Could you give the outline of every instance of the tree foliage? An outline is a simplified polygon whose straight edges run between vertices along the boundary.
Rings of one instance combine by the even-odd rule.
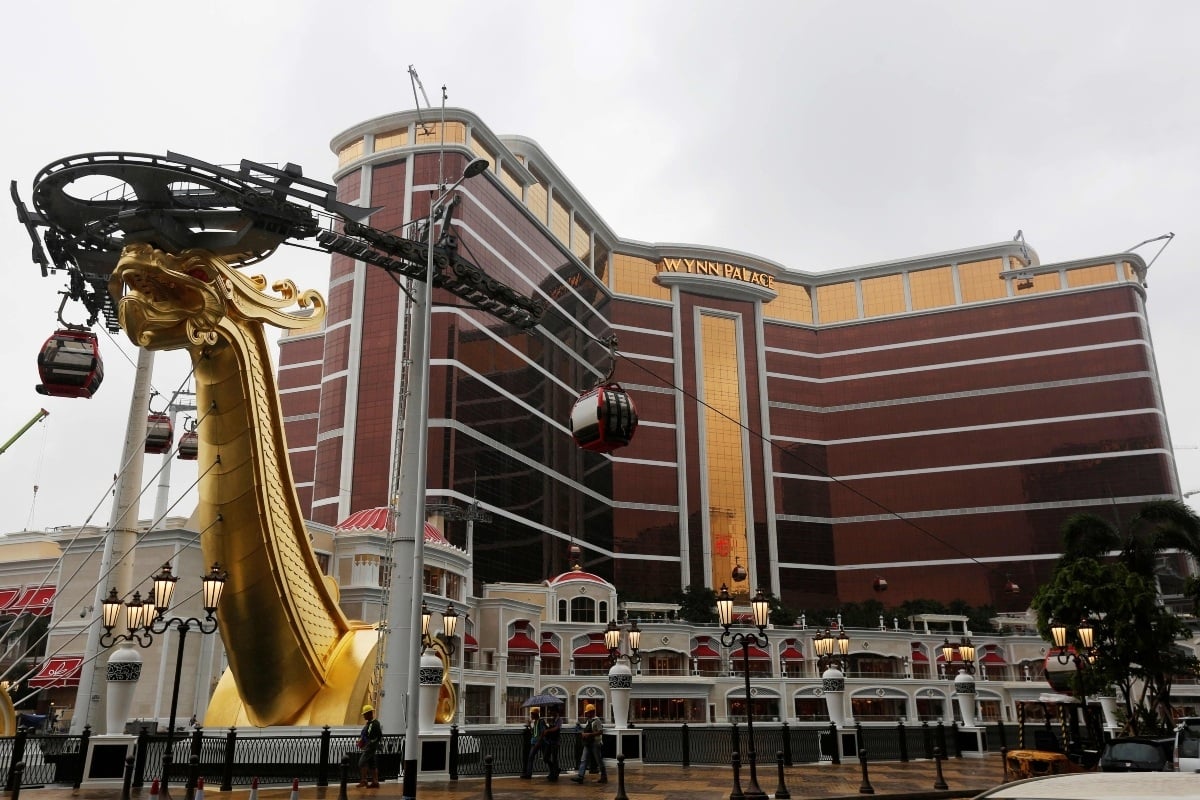
[[[1076,515],[1063,526],[1063,554],[1050,581],[1038,589],[1032,602],[1041,635],[1049,640],[1052,619],[1074,626],[1084,619],[1091,620],[1096,632],[1097,655],[1093,663],[1084,663],[1072,678],[1076,692],[1093,695],[1115,688],[1124,704],[1128,733],[1149,735],[1171,729],[1170,691],[1175,675],[1196,675],[1200,662],[1175,642],[1190,636],[1190,629],[1182,619],[1162,606],[1155,568],[1160,552],[1175,548],[1194,555],[1200,554],[1200,519],[1185,505],[1175,501],[1158,501],[1142,507],[1123,530],[1094,515]]]
[[[695,624],[705,624],[717,622],[716,603],[716,593],[712,588],[703,586],[690,585],[676,598],[679,605],[679,616],[688,622]]]

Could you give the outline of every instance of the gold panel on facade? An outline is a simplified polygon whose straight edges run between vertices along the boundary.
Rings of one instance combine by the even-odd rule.
[[[1059,272],[1039,274],[1025,280],[1013,280],[1014,295],[1017,296],[1057,291],[1061,290],[1062,286]]]
[[[570,226],[571,219],[569,209],[555,196],[551,201],[549,227],[556,238],[565,246],[569,246]]]
[[[501,182],[508,191],[519,201],[523,199],[523,187],[521,183],[506,166],[501,165],[499,175]]]
[[[440,144],[442,140],[442,123],[435,122],[433,123],[418,123],[415,127],[415,144]],[[451,121],[445,123],[445,143],[466,144],[466,125],[461,122]]]
[[[409,129],[407,127],[376,135],[374,147],[376,153],[396,148],[407,146],[409,142]]]
[[[748,564],[748,547],[746,501],[743,482],[745,471],[743,452],[742,401],[738,365],[737,321],[731,318],[703,314],[700,319],[700,338],[703,382],[705,435],[704,440],[711,561],[711,586],[732,583],[730,576],[736,563]],[[730,586],[734,594],[749,590],[747,586]]]
[[[497,164],[497,160],[494,154],[476,137],[472,136],[469,143],[471,150],[475,153],[477,157],[485,159],[489,162],[490,169],[495,170]]]
[[[783,283],[777,280],[775,286],[777,297],[764,306],[764,315],[769,318],[808,324],[812,324],[813,320],[812,300],[810,287],[801,285]]]
[[[531,185],[526,188],[525,205],[543,225],[548,222],[548,201],[549,197],[547,187],[544,181],[539,178],[537,183]]]
[[[338,152],[338,166],[343,166],[361,157],[364,151],[364,143],[363,139],[359,139],[342,148]]]
[[[817,287],[817,312],[821,323],[829,323],[858,319],[857,291],[854,281]]]
[[[669,288],[658,284],[653,280],[657,273],[657,263],[647,259],[619,253],[613,253],[611,262],[613,277],[613,291],[618,293],[661,300],[671,300],[671,292]]]
[[[948,265],[936,268],[913,271],[908,274],[912,310],[923,310],[954,305],[956,301],[954,287],[952,269]]]
[[[864,316],[869,317],[903,313],[907,310],[905,300],[903,274],[890,275],[870,278],[864,278],[861,282]]]
[[[1122,263],[1125,280],[1129,281],[1133,281],[1137,280],[1136,272],[1131,263],[1126,261]]]
[[[997,258],[983,261],[958,264],[959,281],[963,302],[969,303],[1003,298],[1007,296],[1006,281],[1000,279],[1000,274],[1003,268],[1001,259]]]
[[[590,249],[590,232],[587,227],[582,224],[577,220],[572,220],[571,227],[571,242],[570,246],[573,253],[583,260]]]
[[[1068,287],[1072,288],[1113,283],[1117,280],[1116,264],[1104,264],[1068,270],[1066,274]]]

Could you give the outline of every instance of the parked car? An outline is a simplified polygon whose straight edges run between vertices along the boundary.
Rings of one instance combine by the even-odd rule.
[[[1191,773],[1200,772],[1200,717],[1185,717],[1180,719],[1179,725],[1176,731],[1174,746],[1174,763],[1177,771]]]
[[[993,798],[1007,800],[1193,800],[1197,797],[1197,775],[1171,772],[1155,774],[1083,772],[1038,777],[1004,784],[979,794],[975,798]]]
[[[1175,745],[1175,738],[1121,737],[1107,742],[1100,756],[1100,770],[1106,772],[1151,772],[1168,771],[1172,770]]]

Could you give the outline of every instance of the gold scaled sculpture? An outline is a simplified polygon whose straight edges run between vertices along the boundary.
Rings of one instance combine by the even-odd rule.
[[[277,297],[266,294],[264,277],[244,275],[207,251],[186,251],[174,256],[142,243],[125,246],[108,286],[117,302],[120,324],[135,344],[154,350],[187,349],[194,364],[199,423],[199,501],[197,516],[204,559],[220,562],[229,574],[217,616],[230,667],[217,686],[205,718],[207,726],[357,724],[370,690],[378,633],[371,625],[349,621],[339,607],[336,584],[320,570],[309,541],[290,469],[277,390],[263,325],[292,329],[312,326],[325,316],[324,300],[314,291],[299,292],[290,280],[273,284]],[[312,308],[311,316],[287,312],[294,307]]]

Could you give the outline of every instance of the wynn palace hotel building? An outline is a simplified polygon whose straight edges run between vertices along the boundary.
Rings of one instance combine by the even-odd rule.
[[[1126,518],[1146,500],[1180,496],[1146,314],[1145,263],[1130,252],[1047,265],[1020,242],[1006,242],[856,267],[815,271],[709,245],[648,244],[620,238],[533,140],[496,134],[470,111],[450,109],[443,124],[409,111],[362,122],[333,139],[339,200],[377,207],[371,225],[388,231],[425,217],[442,168],[449,184],[476,156],[488,159],[491,170],[462,184],[453,221],[460,254],[506,284],[548,304],[540,327],[523,332],[438,290],[432,314],[428,502],[464,506],[476,498],[492,519],[473,527],[474,578],[478,581],[537,581],[564,571],[569,544],[581,545],[585,569],[613,581],[625,600],[665,600],[685,586],[729,583],[736,562],[750,570],[739,591],[768,588],[796,610],[870,598],[877,578],[888,581],[887,604],[919,597],[1023,609],[1060,552],[1059,526],[1079,511]],[[281,341],[280,380],[291,455],[302,502],[313,521],[333,526],[358,511],[388,504],[402,397],[406,295],[383,270],[334,255],[324,327]],[[611,333],[619,339],[615,377],[635,401],[641,424],[631,445],[606,456],[578,449],[567,426],[572,405],[608,371],[609,351],[599,341]],[[465,522],[435,518],[452,541],[465,545]],[[1027,588],[1021,596],[1004,595],[1008,580]]]

